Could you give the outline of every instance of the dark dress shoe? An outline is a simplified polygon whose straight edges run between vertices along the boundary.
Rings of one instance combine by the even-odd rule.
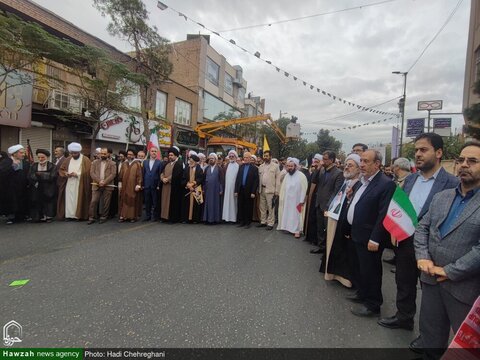
[[[268,225],[264,224],[260,223],[261,224],[257,224],[256,227],[261,228],[261,227],[265,227]]]
[[[236,226],[239,227],[243,227],[247,224],[243,223],[240,223]]]
[[[412,341],[409,345],[409,349],[414,352],[419,354],[423,354],[424,352],[421,335],[420,337],[419,335],[417,338]]]
[[[87,223],[87,225],[91,225],[91,224],[95,223],[95,220],[89,220]]]
[[[380,311],[374,311],[365,307],[362,307],[358,309],[352,309],[351,311],[355,316],[364,317],[377,317],[380,313]]]
[[[348,295],[345,297],[346,299],[356,303],[363,303],[363,299],[358,296],[358,294],[354,294],[352,295]]]
[[[273,228],[273,226],[268,225],[267,227],[266,225],[266,230],[272,230]]]
[[[144,217],[146,218],[142,219],[143,222],[147,222],[151,220],[151,217]]]
[[[313,249],[309,251],[311,252],[309,253],[314,254],[320,254],[324,252],[320,249]]]
[[[400,329],[413,330],[413,321],[403,321],[399,320],[396,316],[391,316],[393,317],[384,318],[379,320],[378,323],[381,326],[391,329]]]
[[[106,222],[108,220],[106,219],[100,219],[99,224],[102,224]]]
[[[245,229],[247,229],[251,228],[251,224],[246,224],[245,227]]]

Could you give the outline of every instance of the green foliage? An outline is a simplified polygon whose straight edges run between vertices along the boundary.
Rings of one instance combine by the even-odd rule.
[[[136,61],[136,72],[140,72],[146,75],[149,82],[140,87],[141,107],[141,111],[144,123],[144,135],[148,143],[150,134],[146,112],[152,106],[150,101],[153,97],[152,88],[148,85],[157,84],[168,78],[172,70],[172,65],[168,59],[169,51],[168,40],[160,36],[156,27],[151,27],[148,23],[148,12],[144,3],[140,0],[94,0],[94,5],[104,17],[109,17],[110,21],[107,28],[110,34],[125,40],[134,47],[134,57]]]
[[[323,153],[325,151],[333,151],[338,154],[342,146],[342,143],[334,137],[330,135],[330,130],[320,129],[317,135],[317,141],[316,141],[319,151],[319,153]]]

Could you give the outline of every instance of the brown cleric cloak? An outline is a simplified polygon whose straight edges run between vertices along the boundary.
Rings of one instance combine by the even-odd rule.
[[[142,170],[140,160],[135,160],[130,163],[126,160],[122,165],[122,167],[119,176],[119,181],[122,185],[120,192],[119,215],[120,218],[132,220],[136,220],[141,216],[142,212],[138,205],[138,199],[141,193],[142,192],[134,190],[136,186],[142,186]]]
[[[82,165],[78,197],[76,215],[78,219],[87,220],[89,215],[89,207],[91,199],[91,181],[90,172],[91,162],[89,158],[85,156],[82,156]],[[65,219],[65,191],[68,178],[67,176],[69,164],[72,157],[70,156],[62,162],[58,172],[59,178],[58,185],[59,183],[57,207],[57,219]]]

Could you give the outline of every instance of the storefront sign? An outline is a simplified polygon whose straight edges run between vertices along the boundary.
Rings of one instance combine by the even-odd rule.
[[[97,136],[97,139],[102,140],[123,143],[127,143],[137,145],[146,145],[146,140],[144,134],[144,126],[143,119],[137,116],[129,114],[111,112],[106,116],[104,118],[100,126],[100,130]],[[160,123],[154,120],[149,120],[149,128],[151,132],[157,132],[160,147],[167,147],[171,146],[171,125]]]
[[[181,130],[177,129],[176,134],[176,142],[180,145],[191,147],[198,147],[199,138],[198,134],[192,131],[185,130]]]
[[[5,125],[24,128],[27,128],[31,126],[32,99],[33,88],[30,75],[27,73],[20,71],[8,74],[5,80],[0,80],[0,124]],[[0,73],[4,70],[0,67]]]

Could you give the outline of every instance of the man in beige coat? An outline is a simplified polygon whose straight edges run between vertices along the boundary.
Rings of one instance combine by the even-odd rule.
[[[280,187],[280,170],[278,165],[271,161],[271,155],[270,151],[265,151],[263,154],[264,163],[259,166],[259,183],[260,205],[260,223],[258,227],[266,227],[267,230],[272,230],[275,222],[275,214],[273,204],[273,200],[274,196],[278,196]]]
[[[94,160],[91,166],[90,173],[92,181],[92,198],[90,204],[88,225],[94,224],[100,197],[102,200],[102,206],[100,210],[100,223],[104,223],[108,217],[111,199],[114,188],[114,180],[116,176],[116,164],[109,157],[107,148],[101,148],[99,155],[99,159]]]

